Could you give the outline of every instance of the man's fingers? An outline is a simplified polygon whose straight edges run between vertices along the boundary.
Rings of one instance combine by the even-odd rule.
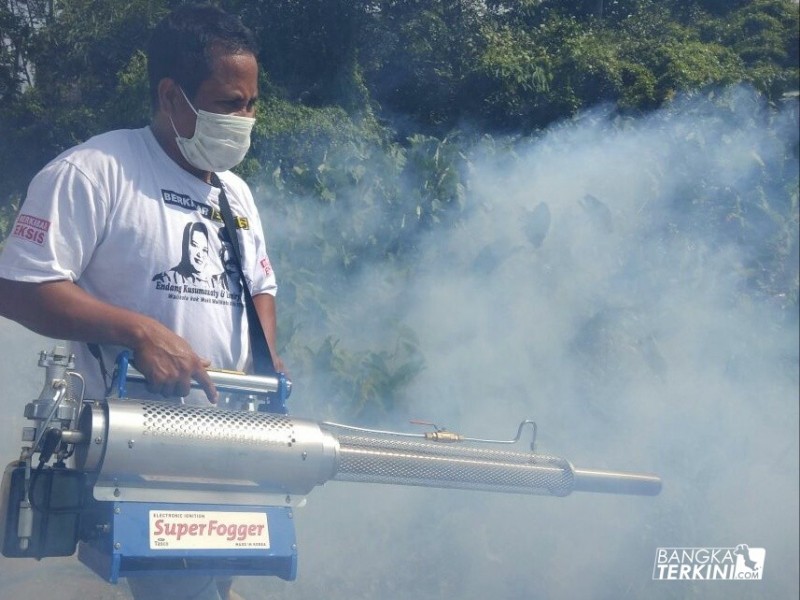
[[[190,392],[191,388],[191,382],[188,377],[175,383],[174,388],[174,392],[172,395],[176,396],[183,397],[187,396]]]
[[[210,362],[193,355],[181,361],[173,360],[163,360],[159,366],[155,367],[147,361],[140,361],[136,366],[145,375],[147,391],[166,397],[185,397],[190,393],[193,379],[197,380],[211,402],[215,402],[217,397],[217,390],[204,369],[210,367]]]
[[[186,396],[191,389],[189,378],[176,380],[168,379],[161,382],[151,382],[147,380],[147,388],[149,392],[161,395],[165,398],[174,398]]]
[[[196,371],[193,375],[194,379],[199,383],[201,387],[205,392],[208,399],[211,403],[216,403],[218,398],[218,393],[214,384],[206,370],[210,365],[210,361],[203,361],[202,368]]]
[[[286,370],[285,365],[282,359],[278,356],[272,355],[272,359],[274,370],[275,368],[276,373],[282,373],[286,374]]]

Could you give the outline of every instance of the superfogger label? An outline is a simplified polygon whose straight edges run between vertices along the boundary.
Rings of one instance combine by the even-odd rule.
[[[183,512],[149,511],[149,529],[150,549],[269,549],[270,545],[267,515],[261,512]]]

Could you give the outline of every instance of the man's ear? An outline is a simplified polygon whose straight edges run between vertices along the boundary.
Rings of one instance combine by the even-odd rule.
[[[182,100],[181,94],[179,86],[175,80],[171,78],[162,78],[158,84],[158,108],[169,115],[173,115],[177,110],[178,102]]]

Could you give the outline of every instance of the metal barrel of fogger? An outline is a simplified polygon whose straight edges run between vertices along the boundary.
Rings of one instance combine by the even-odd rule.
[[[661,488],[661,480],[654,475],[573,467],[566,459],[537,453],[491,449],[482,444],[457,443],[449,444],[386,434],[353,434],[346,430],[336,435],[338,446],[335,480],[461,489],[469,489],[511,493],[565,496],[574,491],[599,492],[644,495],[657,495]]]
[[[564,496],[575,490],[650,495],[658,494],[661,483],[656,476],[574,468],[566,459],[527,452],[505,451],[465,444],[445,444],[384,432],[360,434],[329,424],[272,413],[233,411],[158,402],[112,399],[86,406],[81,417],[80,428],[86,441],[76,452],[77,467],[95,474],[94,495],[98,500],[200,502],[295,505],[316,486],[332,480]]]

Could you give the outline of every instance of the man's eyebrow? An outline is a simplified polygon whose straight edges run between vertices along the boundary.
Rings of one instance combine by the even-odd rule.
[[[237,102],[251,102],[257,100],[259,96],[258,95],[250,96],[244,94],[238,93],[231,94],[222,98],[223,101]]]

